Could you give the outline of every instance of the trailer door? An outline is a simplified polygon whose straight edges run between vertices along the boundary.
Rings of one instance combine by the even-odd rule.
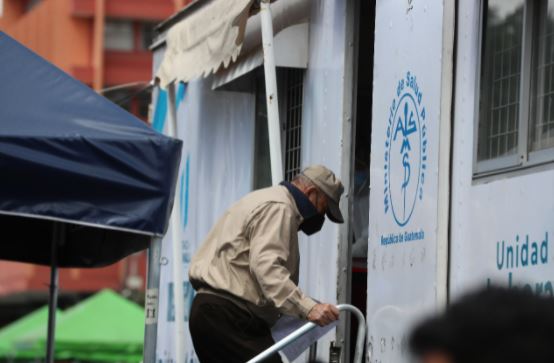
[[[368,350],[371,362],[407,362],[406,342],[412,323],[426,314],[446,304],[449,161],[450,147],[450,111],[452,80],[452,62],[454,1],[432,2],[393,0],[380,0],[376,4],[375,45],[370,175],[370,197],[367,298]]]

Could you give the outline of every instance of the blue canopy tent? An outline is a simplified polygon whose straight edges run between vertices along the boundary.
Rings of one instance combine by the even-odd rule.
[[[57,295],[57,267],[96,267],[110,264],[132,253],[149,247],[153,236],[165,234],[172,205],[181,152],[181,142],[155,132],[141,121],[40,57],[0,31],[0,168],[2,172],[0,178],[0,259],[51,265],[50,312],[55,311]],[[50,314],[49,333],[53,334],[54,314]],[[47,359],[51,361],[51,344],[48,344]]]

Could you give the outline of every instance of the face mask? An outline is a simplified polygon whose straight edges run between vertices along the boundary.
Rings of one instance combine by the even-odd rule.
[[[299,227],[306,235],[311,235],[321,230],[325,220],[324,214],[319,214],[316,207],[310,204],[312,210],[311,215],[304,219],[303,223]],[[316,198],[316,206],[319,198],[319,193]]]
[[[304,219],[302,223],[300,224],[299,229],[303,231],[307,235],[311,235],[321,230],[325,220],[324,214],[319,214],[315,206],[311,202],[307,196],[306,196],[298,189],[289,182],[282,182],[281,185],[285,186],[289,190],[293,196],[298,207],[300,212]]]
[[[306,235],[311,235],[321,230],[325,220],[325,216],[321,214],[316,214],[304,220],[299,227]]]

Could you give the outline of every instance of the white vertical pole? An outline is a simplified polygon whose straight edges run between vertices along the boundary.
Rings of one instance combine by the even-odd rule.
[[[273,41],[273,30],[272,17],[270,7],[270,0],[261,0],[261,11],[260,9],[263,48],[264,58],[264,66],[266,93],[268,120],[268,124],[270,152],[272,184],[276,185],[283,180],[283,170],[281,146],[281,140],[277,88],[276,71]]]
[[[175,363],[184,363],[184,342],[185,336],[184,317],[183,264],[182,237],[180,225],[181,221],[179,204],[180,196],[176,191],[174,205],[170,219],[170,226],[172,234],[172,251],[173,259],[172,261],[173,275],[175,319]],[[175,87],[179,84],[171,84],[168,88],[168,114],[169,118],[168,129],[168,135],[175,138],[177,137],[177,125]]]
[[[148,262],[147,283],[145,297],[145,332],[143,358],[143,363],[155,363],[156,354],[159,296],[160,270],[161,237],[155,236],[152,239],[148,252]]]

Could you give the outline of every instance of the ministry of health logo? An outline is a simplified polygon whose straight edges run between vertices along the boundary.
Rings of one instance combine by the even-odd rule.
[[[423,92],[418,87],[416,76],[407,71],[406,77],[398,82],[396,90],[396,96],[392,101],[389,111],[389,115],[386,133],[384,160],[384,210],[386,215],[390,211],[396,223],[400,226],[404,226],[408,224],[416,206],[417,201],[423,199],[423,188],[425,176],[427,157],[427,142],[425,118],[426,114],[425,108],[422,104]]]

